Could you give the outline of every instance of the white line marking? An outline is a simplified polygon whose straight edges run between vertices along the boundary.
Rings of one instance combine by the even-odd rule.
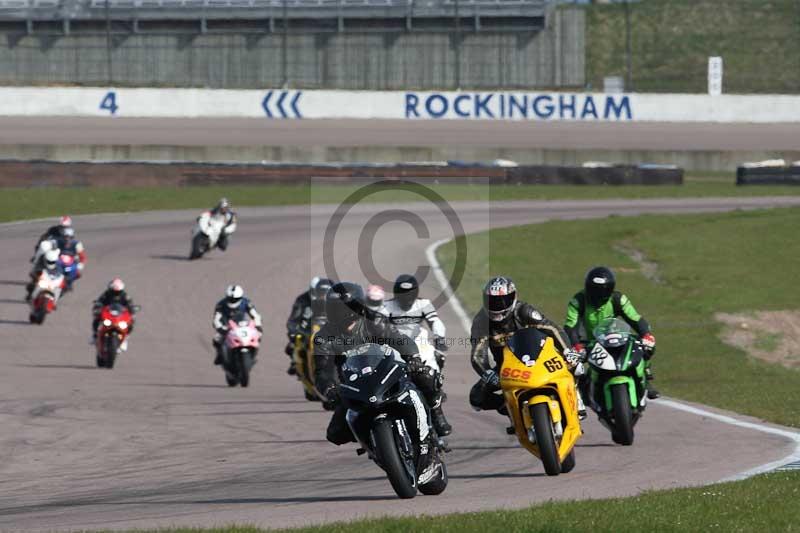
[[[657,405],[661,405],[678,410],[715,420],[727,424],[783,437],[794,442],[796,446],[791,453],[783,458],[739,473],[721,480],[721,482],[739,480],[778,469],[783,466],[800,460],[800,432],[792,428],[769,426],[741,420],[702,409],[673,400],[663,398],[656,401]],[[437,281],[449,299],[449,304],[461,322],[463,328],[469,335],[471,330],[471,321],[463,306],[450,286],[449,282],[436,257],[436,251],[444,244],[453,239],[443,239],[433,243],[426,248],[425,255]]]

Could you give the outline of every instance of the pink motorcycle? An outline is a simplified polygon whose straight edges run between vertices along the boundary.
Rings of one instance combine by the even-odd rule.
[[[254,321],[247,315],[243,313],[233,319],[228,321],[228,331],[224,342],[223,363],[227,384],[232,387],[238,385],[246,388],[249,384],[249,377],[250,371],[254,365],[262,334],[257,329]]]

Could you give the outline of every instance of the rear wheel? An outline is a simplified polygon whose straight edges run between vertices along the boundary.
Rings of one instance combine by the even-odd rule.
[[[372,431],[378,456],[390,482],[399,498],[408,499],[415,497],[417,490],[417,481],[415,473],[411,474],[400,454],[395,436],[395,432],[391,420],[384,419],[377,422]]]
[[[539,448],[542,462],[547,475],[554,476],[562,472],[553,431],[553,425],[548,405],[544,403],[537,403],[532,406],[532,411],[533,427],[535,432],[537,444]]]
[[[226,373],[226,381],[229,387],[233,387],[237,385],[238,385],[238,380],[234,377]]]
[[[612,431],[612,439],[617,443],[623,445],[632,445],[634,440],[634,436],[630,398],[627,384],[616,384],[611,386],[611,395],[613,408],[614,422],[614,431]]]

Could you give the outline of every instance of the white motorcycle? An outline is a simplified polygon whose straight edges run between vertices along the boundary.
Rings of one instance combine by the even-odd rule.
[[[192,237],[191,250],[189,258],[191,260],[199,258],[212,249],[219,245],[221,238],[225,238],[235,232],[237,226],[235,218],[232,214],[217,214],[215,215],[210,212],[205,212],[197,219],[197,223],[192,232]]]
[[[49,272],[45,270],[40,274],[31,297],[29,320],[31,324],[42,324],[47,314],[51,313],[55,310],[58,301],[66,284],[66,280],[63,274],[60,270]]]

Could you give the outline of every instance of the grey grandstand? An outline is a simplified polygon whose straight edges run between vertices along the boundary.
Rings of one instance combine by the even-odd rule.
[[[544,28],[546,11],[552,3],[545,0],[235,0],[0,0],[0,30],[9,33],[64,35],[79,33],[97,33],[109,30],[113,33],[211,33],[216,32],[263,33],[287,31],[340,32],[347,31],[370,32],[446,31],[459,28],[471,31],[536,31]]]

